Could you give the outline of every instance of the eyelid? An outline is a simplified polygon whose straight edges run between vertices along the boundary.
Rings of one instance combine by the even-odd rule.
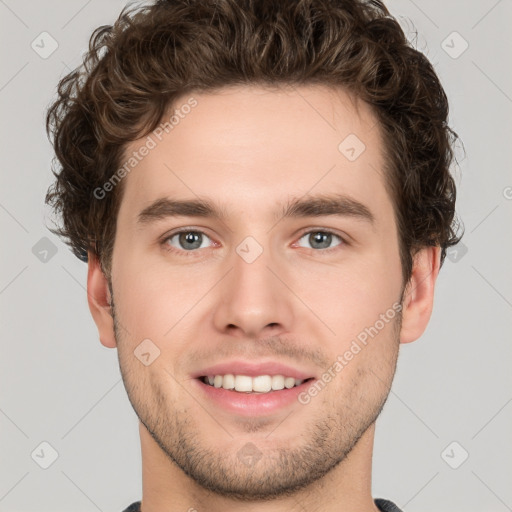
[[[205,228],[200,228],[189,226],[190,227],[185,226],[169,232],[163,235],[159,241],[159,245],[163,246],[165,251],[171,252],[183,254],[183,253],[187,256],[193,256],[195,252],[197,255],[200,251],[196,249],[189,251],[184,250],[173,247],[167,244],[168,240],[179,234],[184,233],[199,233],[207,237],[215,243],[213,244],[218,244],[208,234],[205,230]],[[204,248],[201,250],[208,249],[209,248]]]
[[[338,231],[330,228],[318,226],[312,226],[298,232],[300,233],[299,238],[302,238],[306,234],[318,232],[329,233],[338,237],[343,241],[348,244],[350,237],[344,233],[341,233]]]
[[[325,254],[329,253],[333,251],[339,250],[340,246],[347,246],[352,244],[347,240],[349,239],[348,235],[341,234],[335,230],[329,228],[323,227],[309,227],[301,231],[297,238],[297,242],[293,243],[295,247],[298,241],[306,235],[320,232],[321,233],[327,233],[335,236],[340,239],[341,243],[333,247],[322,249],[314,250],[316,249],[310,249],[316,253]]]

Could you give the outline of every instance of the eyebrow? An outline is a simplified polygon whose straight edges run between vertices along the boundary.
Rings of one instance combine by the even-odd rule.
[[[346,195],[340,194],[330,194],[290,200],[274,215],[274,220],[278,221],[284,218],[296,218],[330,216],[350,217],[365,221],[373,225],[375,221],[375,217],[366,205]],[[225,209],[218,206],[206,199],[191,199],[181,200],[164,197],[156,200],[140,212],[137,217],[137,224],[144,225],[166,218],[183,216],[192,217],[211,218],[216,220],[225,221],[228,216]]]

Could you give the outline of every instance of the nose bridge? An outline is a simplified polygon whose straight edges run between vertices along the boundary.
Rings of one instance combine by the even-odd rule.
[[[263,245],[254,237],[248,236],[234,248],[231,260],[231,272],[225,277],[229,280],[222,289],[215,320],[218,328],[224,329],[228,326],[236,326],[246,334],[257,335],[270,324],[274,329],[278,324],[282,328],[289,329],[292,315],[289,292],[286,287],[275,275],[279,275],[280,261],[279,255],[272,251],[267,236]]]
[[[274,286],[270,282],[270,278],[272,274],[269,269],[275,266],[276,255],[270,250],[268,241],[263,245],[258,242],[254,237],[250,236],[244,239],[235,249],[236,254],[233,258],[233,273],[239,289],[245,286],[253,289],[256,294],[259,288],[270,290]]]
[[[252,236],[247,236],[235,249],[235,254],[232,260],[233,267],[232,278],[234,286],[231,291],[238,301],[255,310],[262,309],[265,304],[270,304],[280,292],[277,288],[276,279],[269,269],[277,266],[277,255],[272,253],[267,239],[262,244]]]

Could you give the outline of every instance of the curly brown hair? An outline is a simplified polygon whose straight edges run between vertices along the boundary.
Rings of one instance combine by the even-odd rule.
[[[46,128],[54,146],[58,167],[55,183],[49,188],[45,199],[62,218],[62,226],[49,230],[64,238],[76,256],[87,262],[87,250],[96,255],[106,276],[110,280],[117,216],[123,192],[123,181],[102,199],[97,198],[94,190],[104,185],[119,167],[127,143],[151,133],[178,97],[193,91],[201,92],[238,84],[299,85],[319,84],[342,88],[368,103],[379,120],[385,143],[386,186],[393,200],[398,231],[404,283],[410,278],[414,253],[421,247],[440,245],[442,264],[448,247],[458,242],[455,208],[456,188],[449,169],[454,157],[452,148],[457,136],[447,125],[448,102],[440,81],[428,59],[410,44],[399,24],[380,0],[168,0],[160,0],[150,5],[125,7],[114,25],[99,26],[91,36],[83,64],[59,81],[57,98],[47,110]]]

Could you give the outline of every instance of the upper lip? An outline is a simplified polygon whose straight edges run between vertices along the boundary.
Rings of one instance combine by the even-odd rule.
[[[313,373],[306,370],[299,369],[285,364],[270,360],[257,362],[240,360],[227,361],[204,368],[192,374],[193,379],[205,376],[234,374],[232,375],[244,375],[254,377],[264,375],[282,375],[286,377],[292,377],[296,379],[303,380],[314,377]]]

